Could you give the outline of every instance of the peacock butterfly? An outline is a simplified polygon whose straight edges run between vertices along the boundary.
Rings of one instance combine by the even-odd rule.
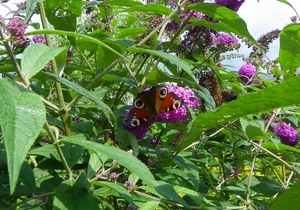
[[[137,97],[133,100],[133,107],[130,111],[129,116],[127,121],[127,125],[131,127],[135,127],[155,116],[161,113],[168,112],[180,108],[183,104],[183,100],[177,96],[173,93],[168,91],[167,87],[163,85],[157,85],[152,87],[148,90],[138,93]]]

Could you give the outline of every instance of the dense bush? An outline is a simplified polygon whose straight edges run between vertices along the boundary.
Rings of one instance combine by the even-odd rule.
[[[293,23],[287,25],[282,29],[268,32],[256,41],[249,33],[246,24],[236,13],[244,0],[217,0],[213,3],[199,0],[151,0],[142,3],[134,0],[81,1],[29,0],[0,17],[0,74],[0,173],[0,209],[7,209],[273,209],[299,209],[296,202],[299,198],[300,186],[298,182],[300,175],[298,136],[300,93],[300,79],[296,71],[300,64],[300,41],[298,15],[292,18]],[[233,72],[221,62],[225,59],[224,53],[232,51],[232,57],[240,57],[235,52],[244,42],[253,50],[250,55],[243,55],[245,64]],[[266,58],[270,43],[279,37],[280,42],[279,56],[274,62]],[[283,6],[292,6],[286,1],[281,0]]]

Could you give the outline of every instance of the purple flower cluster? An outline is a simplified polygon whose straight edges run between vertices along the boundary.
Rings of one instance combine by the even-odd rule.
[[[256,68],[253,64],[249,63],[244,63],[246,64],[242,65],[238,72],[238,75],[242,76],[240,78],[243,82],[248,83],[251,79],[256,77]]]
[[[280,139],[282,144],[284,144],[292,146],[296,146],[298,143],[299,134],[298,133],[296,129],[288,124],[284,122],[282,123],[277,123],[274,128],[274,132]]]
[[[178,97],[182,99],[183,103],[183,104],[180,108],[167,112],[159,113],[158,115],[154,116],[147,121],[135,127],[128,127],[127,129],[136,136],[137,139],[142,139],[148,131],[150,126],[154,123],[157,122],[178,123],[183,123],[190,119],[191,116],[189,112],[188,113],[188,108],[195,108],[193,109],[200,107],[201,103],[201,101],[197,98],[195,94],[191,89],[179,86],[166,85],[167,89],[168,89],[168,93],[173,93]],[[127,114],[127,119],[129,116],[129,111]],[[149,91],[148,87],[145,91]]]
[[[295,23],[297,23],[300,19],[300,17],[297,15],[295,16],[290,17],[292,22]]]
[[[35,43],[41,43],[46,44],[46,40],[44,35],[36,35],[32,37],[32,41]]]
[[[168,35],[171,35],[172,32],[177,30],[181,27],[180,26],[178,22],[171,22],[167,24],[166,31]]]
[[[227,45],[234,45],[238,44],[238,40],[233,38],[230,34],[224,33],[216,33],[218,34],[213,34],[212,37],[212,44],[213,46],[222,44]]]
[[[12,37],[13,41],[13,44],[17,45],[20,44],[20,45],[26,43],[25,30],[27,27],[28,26],[27,23],[22,20],[18,17],[13,17],[7,25],[7,29],[10,33]]]
[[[232,10],[236,12],[238,11],[240,7],[245,1],[246,0],[215,0],[215,3],[220,5],[223,6],[227,7],[227,8]]]

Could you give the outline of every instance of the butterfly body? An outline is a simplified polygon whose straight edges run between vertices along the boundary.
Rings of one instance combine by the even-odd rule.
[[[133,103],[133,107],[130,112],[127,124],[131,127],[134,127],[139,125],[142,123],[147,121],[153,117],[158,115],[158,114],[175,110],[181,107],[183,103],[182,99],[177,96],[173,93],[168,91],[167,87],[162,85],[159,85],[152,87],[148,90],[142,92],[138,94]]]

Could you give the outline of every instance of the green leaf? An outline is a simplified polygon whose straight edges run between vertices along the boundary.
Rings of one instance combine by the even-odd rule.
[[[143,180],[147,183],[151,184],[154,179],[153,175],[152,174],[146,166],[145,164],[144,164],[139,160],[135,157],[128,153],[118,148],[112,146],[104,145],[95,142],[87,141],[85,137],[82,135],[76,135],[77,137],[73,139],[67,138],[60,140],[60,141],[65,143],[74,144],[82,146],[87,149],[94,152],[99,152],[116,161],[120,164],[129,169],[129,170],[137,175]]]
[[[98,152],[99,153],[92,152],[92,155],[91,153],[90,157],[87,170],[87,176],[88,178],[92,178],[96,173],[103,165],[106,161],[108,158],[104,155]]]
[[[73,167],[79,160],[84,152],[84,148],[82,146],[66,144],[67,145],[60,145],[62,151],[69,166],[69,167]],[[53,144],[46,144],[41,147],[31,150],[28,154],[34,155],[38,155],[43,156],[49,158],[53,158],[53,157],[57,160],[61,162],[62,161]],[[73,136],[71,137],[64,137],[73,139],[79,136]]]
[[[215,111],[208,112],[198,115],[194,121],[191,131],[188,136],[186,140],[182,143],[181,148],[182,149],[189,145],[193,142],[198,140],[202,134],[202,132],[206,130],[228,122],[247,115],[254,114],[282,107],[292,106],[295,105],[300,104],[300,77],[295,77],[295,78],[287,80],[280,84],[270,87],[264,89],[259,92],[255,93],[246,94],[239,97],[234,101],[225,104]]]
[[[284,72],[284,78],[286,79],[294,77],[296,70],[300,65],[300,24],[291,24],[283,28],[280,34],[280,43],[279,60],[281,68]]]
[[[115,116],[114,115],[111,109],[96,96],[91,92],[76,84],[66,79],[47,72],[42,72],[39,74],[41,74],[49,78],[57,81],[65,85],[71,89],[82,95],[91,100],[98,106],[98,109],[102,111],[107,119],[113,127],[113,123],[111,117],[111,116]]]
[[[133,200],[130,194],[127,190],[127,189],[115,183],[108,182],[104,181],[94,181],[90,183],[93,185],[107,187],[115,191],[122,197],[132,206],[134,206],[135,205]]]
[[[163,15],[169,15],[172,11],[172,9],[166,7],[161,4],[143,4],[145,5],[137,6],[133,6],[129,8],[123,10],[120,12],[146,12],[148,14]]]
[[[67,145],[62,146],[61,148],[66,160],[68,163],[69,167],[71,167],[75,166],[82,156],[84,152],[84,148],[80,146],[67,144]],[[73,135],[72,137],[65,137],[63,138],[68,138],[73,139]]]
[[[256,139],[267,139],[268,137],[266,133],[262,130],[256,126],[250,125],[249,124],[246,128],[246,133],[247,137],[251,140]]]
[[[189,179],[188,181],[191,182],[194,187],[195,187],[195,191],[198,191],[199,185],[199,174],[197,166],[194,163],[187,159],[180,156],[176,156],[174,159],[174,161],[180,168],[183,172],[183,173],[187,175]]]
[[[191,4],[186,7],[186,10],[192,10],[200,12],[204,14],[217,20],[221,21],[221,27],[227,31],[225,32],[232,32],[243,37],[245,37],[254,44],[258,47],[260,48],[259,44],[256,41],[251,35],[248,30],[245,22],[242,18],[241,19],[237,13],[225,7],[220,6],[216,4],[206,3],[199,3],[195,4]],[[200,20],[199,22],[203,24],[204,21]],[[208,24],[211,25],[213,24]]]
[[[198,82],[198,81],[191,70],[191,66],[185,61],[181,59],[174,55],[167,53],[159,51],[140,48],[131,47],[127,49],[129,50],[128,51],[135,53],[135,52],[140,53],[149,53],[153,55],[157,56],[161,58],[169,61],[175,64],[180,68],[184,70],[197,84]]]
[[[36,188],[36,184],[34,174],[32,169],[29,164],[25,161],[22,166],[21,169],[20,176],[20,180],[26,187],[28,189],[33,193],[35,193]]]
[[[178,195],[174,189],[170,184],[163,181],[156,181],[154,182],[155,190],[166,198],[174,202],[176,202],[182,204],[185,208],[189,208],[189,205]]]
[[[295,183],[290,189],[286,190],[283,194],[278,196],[270,207],[269,210],[280,210],[285,209],[294,210],[298,210],[299,208],[298,204],[294,202],[298,201],[298,200],[300,196],[300,182],[295,182]]]
[[[87,188],[91,186],[91,185],[87,179],[87,178],[84,172],[81,172],[80,174],[73,185],[71,186],[70,190],[67,191],[69,192],[79,190],[83,188]]]
[[[117,37],[118,38],[122,38],[134,36],[138,35],[142,33],[149,33],[149,30],[142,28],[128,28],[124,29],[120,29],[118,34]]]
[[[30,0],[26,1],[26,16],[24,20],[25,22],[29,22],[30,19],[35,12],[37,5],[38,2],[42,2],[39,0]]]
[[[105,47],[101,46],[98,46],[97,50],[98,60],[99,60],[98,65],[100,69],[104,69],[112,63],[119,58],[119,55],[115,54]],[[102,41],[113,49],[117,52],[121,54],[125,53],[126,49],[126,47],[124,47],[123,43],[119,43],[118,40],[110,39],[103,39]]]
[[[19,174],[23,163],[30,148],[39,134],[46,119],[46,114],[44,105],[38,95],[28,90],[18,86],[10,80],[6,79],[0,79],[0,122],[5,141],[5,146],[6,150],[10,184],[10,190],[12,194],[17,184]]]
[[[277,143],[277,145],[272,142],[267,142],[262,145],[265,149],[276,151],[282,153],[284,151],[289,151],[294,152],[300,154],[300,150],[294,147],[279,143],[278,145]]]
[[[95,142],[87,141],[83,135],[78,135],[78,138],[72,139],[64,139],[59,141],[65,143],[76,144],[84,147],[88,150],[96,152],[100,152],[110,158],[114,160],[128,169],[133,173],[134,173],[148,185],[154,187],[156,191],[167,198],[173,200],[171,201],[178,202],[188,208],[188,205],[175,191],[170,184],[162,181],[156,181],[153,176],[149,169],[139,160],[134,156],[118,148],[112,146],[104,145]]]
[[[22,55],[21,64],[21,66],[22,70],[27,78],[30,78],[36,74],[45,67],[45,65],[57,55],[64,50],[66,49],[62,47],[56,48],[51,48],[43,44],[39,43],[33,43],[35,44],[30,44],[24,51]]]
[[[32,168],[30,166],[27,161],[24,161],[21,168],[20,175],[20,180],[31,193],[35,193],[36,187],[35,176],[34,176]],[[0,160],[2,160],[7,166],[7,157],[5,149],[3,144],[0,144]]]
[[[208,203],[210,202],[206,200],[201,194],[197,192],[184,187],[178,186],[173,187],[175,188],[176,192],[184,194],[184,196],[189,196],[193,201],[199,205],[200,205],[204,202]]]
[[[160,202],[158,201],[149,201],[143,204],[138,207],[139,210],[156,210]]]
[[[2,65],[4,66],[0,66],[0,73],[15,72],[15,69],[13,65]]]
[[[69,36],[82,39],[86,41],[88,41],[97,45],[99,45],[106,48],[111,51],[123,58],[123,59],[127,61],[127,58],[120,54],[112,48],[99,40],[95,38],[85,35],[73,32],[68,31],[56,30],[36,30],[34,31],[28,32],[27,31],[26,36],[30,35],[43,34],[53,34],[65,36]]]
[[[258,196],[271,197],[275,195],[284,191],[284,188],[276,182],[265,177],[255,176],[251,178],[251,180],[250,184],[251,188]],[[249,178],[248,176],[247,178],[243,180],[243,184],[246,185],[248,184]]]
[[[53,208],[54,210],[65,209],[71,210],[86,209],[100,209],[94,197],[90,194],[86,188],[76,189],[78,190],[72,190],[72,180],[66,180],[59,185],[56,191],[56,192],[53,203]]]

